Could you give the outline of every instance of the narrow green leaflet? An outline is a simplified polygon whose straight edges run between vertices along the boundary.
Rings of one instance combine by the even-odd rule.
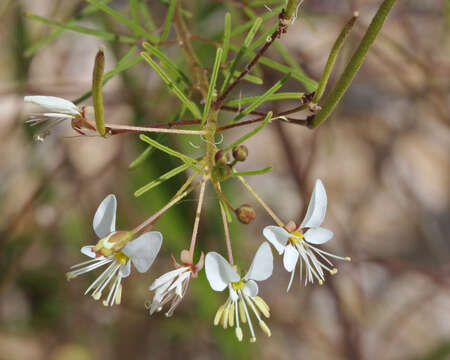
[[[142,51],[141,55],[148,64],[154,69],[169,88],[179,99],[183,104],[185,104],[188,109],[193,115],[197,119],[201,119],[202,116],[196,104],[189,100],[181,90],[177,87],[175,83],[155,61],[146,53]]]
[[[169,5],[166,16],[163,28],[160,39],[161,43],[162,42],[166,40],[169,33],[172,22],[172,20],[174,16],[176,3],[177,3],[177,0],[170,0]]]
[[[231,64],[224,82],[223,82],[220,93],[222,93],[226,89],[230,82],[235,71],[237,66],[242,58],[246,53],[257,32],[263,21],[261,16],[254,21],[252,26],[245,39],[243,46],[239,49],[237,54],[233,60]]]
[[[187,87],[191,87],[192,85],[191,81],[189,79],[186,75],[177,64],[176,64],[161,51],[158,48],[147,42],[144,42],[143,45],[144,49],[148,51],[149,55],[153,55],[155,56],[160,60],[164,67],[171,69],[172,72],[176,73],[178,78],[179,77],[187,86]]]
[[[272,112],[269,112],[261,124],[253,130],[244,135],[240,138],[222,150],[225,152],[229,151],[235,147],[241,144],[257,133],[265,127],[271,119],[273,114]]]
[[[267,97],[265,101],[269,101],[284,100],[294,99],[298,100],[302,98],[304,94],[303,92],[284,92],[286,93],[281,93],[273,94],[268,97]],[[226,103],[226,105],[231,106],[247,105],[255,101],[260,97],[256,96],[252,96],[250,97],[241,98],[237,99],[234,99]]]
[[[208,116],[212,101],[215,91],[215,87],[221,62],[222,55],[223,51],[222,48],[217,48],[215,60],[210,81],[205,105],[202,120],[202,125],[205,123]]]
[[[223,64],[226,63],[229,49],[230,45],[231,27],[231,15],[228,11],[225,15],[224,33],[222,46],[223,50],[222,61]]]
[[[49,25],[53,26],[58,27],[64,30],[68,30],[84,34],[98,37],[103,38],[109,41],[117,41],[127,43],[135,43],[136,39],[129,37],[121,36],[105,31],[88,28],[86,27],[68,23],[66,24],[59,23],[50,19],[45,18],[37,15],[28,13],[26,16],[31,19],[42,22]],[[27,50],[27,54],[34,53],[37,49],[33,47]]]
[[[49,35],[45,36],[29,47],[24,53],[24,57],[30,57],[47,44],[53,41],[59,37],[66,29],[59,27],[59,28],[51,32]],[[91,5],[88,5],[82,10],[80,14],[65,22],[65,25],[74,25],[81,19],[89,16],[93,14],[99,10]],[[105,3],[108,3],[113,0],[101,0]]]
[[[249,114],[264,102],[272,95],[282,87],[285,82],[289,79],[291,73],[287,73],[289,74],[284,75],[282,79],[281,79],[262,95],[256,98],[253,102],[232,120],[232,124],[233,123],[238,121]]]
[[[129,28],[129,29],[133,31],[136,36],[140,36],[152,42],[156,42],[157,40],[154,35],[150,34],[143,28],[138,24],[127,18],[119,12],[113,9],[99,0],[85,0],[100,10],[106,13]]]
[[[299,66],[298,62],[294,59],[287,49],[281,43],[277,41],[275,41],[273,45],[274,47],[288,65],[297,72],[298,72],[304,75],[304,73],[303,69]]]
[[[264,174],[272,170],[273,168],[273,166],[268,166],[268,167],[258,170],[245,171],[241,172],[233,172],[229,175],[232,177],[239,176],[247,176]]]
[[[244,32],[252,27],[254,21],[250,19],[250,21],[244,24],[237,27],[232,31],[231,36],[232,37],[234,37],[240,34],[244,33]],[[276,16],[280,13],[284,6],[280,6],[273,9],[269,12],[264,13],[261,17],[263,21],[271,18]]]
[[[148,191],[161,184],[167,180],[188,169],[190,165],[186,163],[176,168],[175,168],[160,176],[156,179],[143,186],[137,190],[135,192],[133,196],[138,197],[142,195]]]
[[[149,10],[146,2],[145,1],[141,1],[140,8],[140,14],[141,14],[147,28],[150,32],[155,32],[156,30],[156,26],[150,11]],[[156,34],[155,37],[157,37]]]
[[[259,59],[259,63],[273,69],[285,74],[287,73],[291,73],[292,77],[298,81],[303,84],[308,92],[312,92],[316,90],[318,83],[314,80],[310,78],[306,75],[289,67],[290,66],[283,65],[273,60],[263,56]],[[255,56],[255,52],[246,51],[245,57],[251,59]],[[238,47],[234,45],[230,44],[230,48],[234,50],[234,51],[238,51]]]
[[[203,171],[196,166],[197,160],[181,153],[166,146],[161,144],[155,140],[145,135],[142,134],[138,137],[143,141],[168,154],[175,157],[179,158],[191,167],[198,171],[203,173]]]

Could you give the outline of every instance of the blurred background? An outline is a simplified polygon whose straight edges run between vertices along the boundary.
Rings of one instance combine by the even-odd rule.
[[[260,286],[262,296],[271,307],[270,340],[258,329],[256,344],[236,342],[233,330],[212,327],[216,309],[226,300],[227,294],[212,292],[203,273],[190,284],[189,291],[173,317],[167,320],[162,313],[150,317],[143,304],[152,297],[147,286],[171,267],[170,254],[177,256],[190,240],[196,204],[195,194],[173,208],[158,222],[156,229],[164,233],[164,246],[148,274],[133,273],[125,282],[122,306],[106,308],[83,293],[98,272],[67,282],[64,274],[70,266],[84,260],[79,247],[97,242],[91,223],[96,207],[109,192],[118,196],[118,228],[130,229],[161,208],[183,182],[183,174],[136,199],[133,191],[180,163],[156,151],[136,169],[128,170],[129,164],[146,148],[134,134],[117,135],[106,140],[95,137],[75,137],[68,123],[58,126],[41,144],[32,140],[37,129],[24,125],[27,116],[38,108],[23,104],[23,95],[46,94],[75,100],[90,88],[93,60],[99,45],[105,45],[108,71],[127,50],[121,44],[104,42],[95,37],[67,31],[34,52],[29,49],[55,29],[24,17],[25,11],[63,22],[78,16],[83,26],[126,34],[126,30],[100,12],[81,18],[82,0],[0,0],[0,6],[0,311],[0,360],[183,359],[450,359],[450,348],[449,133],[450,46],[449,1],[399,0],[341,105],[324,125],[314,132],[298,125],[273,123],[248,142],[249,158],[240,169],[255,169],[274,164],[274,170],[266,175],[247,179],[284,221],[300,221],[316,178],[321,178],[328,192],[329,206],[325,226],[336,234],[324,248],[334,253],[352,258],[352,263],[336,263],[340,273],[327,279],[324,286],[300,286],[297,281],[287,295],[288,276],[276,255],[274,275]],[[304,1],[302,14],[281,41],[309,76],[318,80],[333,42],[346,20],[358,9],[361,16],[342,52],[331,81],[340,73],[382,0]],[[142,63],[109,81],[104,90],[106,120],[110,123],[147,125],[172,121],[179,105],[148,66]],[[233,221],[231,231],[235,260],[245,268],[263,239],[262,228],[273,222],[239,184],[229,179],[224,191],[235,206],[250,202],[259,215],[248,227]],[[221,41],[224,12],[234,3],[233,26],[246,19],[246,1],[183,1],[184,7],[193,15],[187,20],[192,33]],[[217,199],[211,187],[206,193],[207,204],[200,224],[199,245],[204,251],[226,252]],[[260,94],[282,75],[261,65],[254,73],[264,78],[263,87],[244,82],[240,88],[244,96]],[[195,157],[201,153],[202,140],[195,136],[169,137],[160,140]],[[193,42],[204,66],[211,67],[215,47],[201,40]],[[163,1],[147,1],[159,27],[168,9]],[[170,57],[183,65],[180,48],[173,44],[166,49]],[[295,102],[283,101],[266,108],[280,111],[295,106]],[[297,82],[289,82],[282,91],[305,91]],[[116,10],[126,9],[128,1],[116,0],[109,3]],[[226,134],[225,144],[243,132],[238,130]],[[252,9],[261,15],[270,10],[260,4]],[[272,48],[266,56],[283,61]],[[177,38],[172,30],[168,40]],[[264,22],[266,29],[274,19]],[[272,9],[274,1],[265,2]]]

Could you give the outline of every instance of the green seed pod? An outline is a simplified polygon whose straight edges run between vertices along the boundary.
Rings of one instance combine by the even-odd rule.
[[[241,162],[245,161],[248,156],[248,148],[244,145],[240,145],[234,148],[233,147],[232,154],[233,156],[236,161],[241,161]]]

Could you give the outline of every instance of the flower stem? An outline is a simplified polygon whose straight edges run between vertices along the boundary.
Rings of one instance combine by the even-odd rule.
[[[222,222],[223,222],[225,238],[228,256],[229,263],[232,265],[234,264],[232,249],[229,231],[228,223],[224,207],[221,202],[219,202],[220,210],[221,208]]]
[[[133,228],[132,233],[136,234],[154,222],[161,216],[170,208],[177,203],[191,192],[202,183],[198,182],[174,198],[162,208],[161,209],[139,225],[134,229]]]
[[[195,217],[193,229],[191,241],[189,250],[191,257],[193,257],[198,231],[199,224],[200,220],[201,211],[204,199],[204,195],[206,186],[207,177],[205,176],[201,179],[201,184],[199,197],[198,204]]]
[[[273,211],[262,199],[253,189],[246,181],[242,176],[237,176],[237,177],[247,189],[260,204],[267,212],[280,227],[284,227],[284,223],[279,219]]]
[[[374,17],[358,47],[346,67],[339,79],[335,87],[325,101],[320,112],[316,116],[312,118],[310,125],[311,128],[316,128],[326,120],[338,104],[360,68],[371,46],[382,27],[387,16],[390,12],[396,0],[384,0]]]
[[[141,127],[124,125],[106,124],[104,125],[111,130],[124,130],[127,132],[144,132],[167,133],[182,134],[201,135],[205,135],[207,131],[201,130],[188,130],[174,129],[170,129],[155,127]]]

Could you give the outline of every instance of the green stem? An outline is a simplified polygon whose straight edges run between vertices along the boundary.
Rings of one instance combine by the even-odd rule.
[[[358,12],[355,12],[351,19],[347,22],[335,42],[329,56],[323,72],[317,89],[312,100],[313,103],[317,103],[321,98],[324,92],[329,78],[333,69],[338,56],[343,45],[357,19],[359,15]]]
[[[337,83],[335,87],[326,100],[322,107],[322,109],[312,120],[310,124],[310,128],[315,128],[324,122],[330,115],[339,102],[349,86],[362,64],[368,51],[382,27],[387,16],[390,12],[396,0],[384,0],[374,17],[358,47]]]

